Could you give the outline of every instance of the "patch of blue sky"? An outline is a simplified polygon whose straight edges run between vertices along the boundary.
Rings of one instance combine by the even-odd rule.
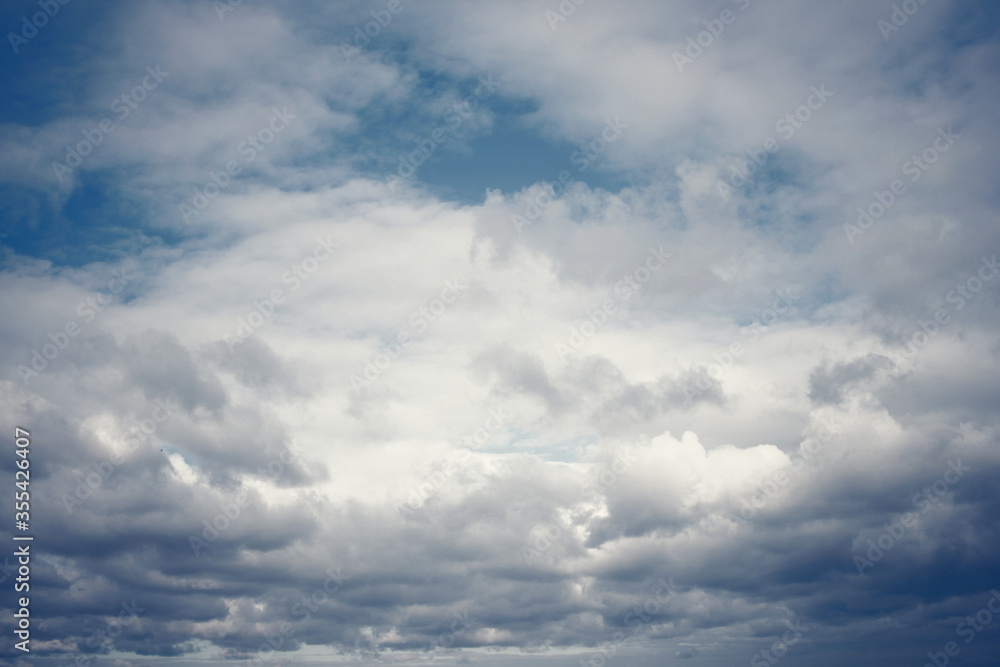
[[[45,21],[38,20],[28,29],[23,19],[29,20],[41,11],[37,1],[6,2],[0,12],[0,32],[3,36],[3,43],[0,47],[0,86],[5,92],[4,104],[0,106],[0,122],[35,127],[66,116],[84,96],[83,91],[93,84],[92,78],[82,75],[86,58],[93,55],[93,46],[83,37],[94,33],[102,23],[107,28],[109,16],[117,11],[115,3],[99,6],[78,2],[58,3],[59,11]]]
[[[151,245],[161,243],[174,244],[180,242],[181,236],[166,229],[150,229],[148,204],[120,193],[114,182],[114,172],[80,172],[78,184],[67,200],[57,208],[48,193],[38,190],[26,191],[16,186],[0,186],[0,199],[10,203],[0,206],[0,233],[8,234],[2,241],[19,254],[49,261],[54,264],[77,267],[96,262],[113,262],[137,255]]]
[[[487,188],[512,193],[539,182],[556,182],[562,170],[569,170],[575,178],[591,186],[615,191],[633,182],[612,170],[598,158],[585,173],[571,162],[572,154],[582,148],[571,142],[547,137],[530,125],[529,118],[539,108],[533,100],[505,96],[503,80],[492,79],[489,72],[461,81],[421,70],[411,96],[401,100],[384,100],[368,106],[359,113],[359,132],[354,136],[345,138],[338,152],[355,155],[354,166],[381,179],[394,175],[421,185],[437,196],[465,205],[482,204]],[[493,80],[499,85],[491,89]]]
[[[517,452],[517,453],[528,452],[546,461],[572,463],[579,462],[587,447],[598,442],[598,438],[594,436],[576,436],[555,442],[547,441],[539,437],[538,433],[522,431],[511,429],[508,433],[506,442],[497,442],[479,450],[483,452],[499,454]]]
[[[442,152],[437,160],[430,160],[422,167],[418,176],[432,192],[443,198],[450,199],[466,205],[482,204],[487,189],[499,189],[505,194],[516,193],[539,182],[556,183],[562,170],[570,172],[574,182],[584,182],[593,189],[600,188],[615,192],[633,182],[610,169],[602,169],[595,163],[583,173],[571,161],[572,155],[582,148],[567,141],[553,140],[501,118],[490,134],[478,137],[470,142],[471,151],[467,153]]]

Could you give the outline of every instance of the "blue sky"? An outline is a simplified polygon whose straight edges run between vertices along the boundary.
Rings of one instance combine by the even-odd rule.
[[[289,167],[309,168],[345,162],[371,179],[396,171],[399,158],[412,150],[414,140],[423,139],[437,126],[449,129],[438,150],[418,169],[422,187],[465,205],[481,203],[488,188],[514,193],[536,182],[555,180],[562,169],[576,170],[569,157],[581,147],[533,126],[527,117],[538,111],[538,102],[525,95],[509,97],[491,92],[476,100],[474,119],[448,111],[443,101],[472,99],[480,75],[468,77],[426,68],[404,42],[380,34],[386,46],[396,46],[377,55],[411,77],[410,96],[375,100],[358,109],[352,131],[327,138],[325,149],[310,155],[289,155]],[[159,224],[143,200],[130,198],[121,186],[132,177],[123,165],[110,164],[81,171],[71,187],[53,188],[64,183],[54,174],[57,183],[35,182],[29,190],[8,183],[4,189],[10,210],[4,221],[7,244],[18,252],[73,266],[114,259],[137,251],[137,227],[171,246],[183,239],[171,225]],[[10,61],[2,79],[14,103],[2,110],[2,122],[34,129],[67,117],[79,117],[79,132],[92,131],[104,117],[120,122],[111,101],[119,96],[101,93],[108,67],[101,74],[89,72],[91,64],[114,57],[105,38],[110,27],[128,19],[104,6],[98,13],[69,4],[27,43],[16,40],[2,56]],[[593,187],[616,189],[631,181],[604,164],[575,177]],[[24,16],[40,10],[30,2],[10,15]],[[55,150],[50,160],[65,163],[67,147]],[[67,201],[56,204],[51,197],[60,191]],[[69,134],[67,148],[83,138]],[[455,117],[464,121],[456,128],[450,124]],[[423,104],[415,105],[414,94]]]
[[[1000,537],[997,533],[1000,275],[996,182],[1000,10],[988,2],[490,2],[115,2],[7,3],[0,80],[8,97],[0,112],[0,390],[4,431],[30,430],[31,653],[16,647],[7,610],[2,665],[378,664],[591,665],[993,665],[1000,645]],[[3,557],[4,610],[22,607]],[[1,466],[14,478],[14,453]]]

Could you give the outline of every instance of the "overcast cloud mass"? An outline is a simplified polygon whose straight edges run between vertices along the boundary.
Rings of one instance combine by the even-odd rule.
[[[997,665],[1000,652],[1000,264],[1000,127],[1000,8],[992,1],[593,0],[155,1],[20,0],[4,3],[0,121],[0,412],[4,445],[1,665],[297,665],[688,666]],[[17,528],[12,487],[19,460],[30,460],[30,526]],[[18,547],[30,543],[30,590],[17,591]],[[16,633],[23,596],[30,596],[30,653]],[[15,428],[30,432],[30,455],[17,457]]]

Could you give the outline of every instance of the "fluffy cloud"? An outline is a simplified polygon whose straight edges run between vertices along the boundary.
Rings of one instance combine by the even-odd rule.
[[[996,85],[994,12],[927,3],[885,40],[877,26],[894,8],[857,2],[789,7],[760,3],[404,3],[239,5],[226,13],[177,2],[114,7],[95,19],[67,4],[42,35],[79,34],[66,44],[35,41],[11,63],[26,77],[31,57],[66,68],[72,83],[24,88],[37,117],[8,112],[0,161],[4,204],[2,422],[31,430],[33,652],[63,664],[78,654],[103,654],[118,664],[264,658],[570,664],[746,661],[770,649],[790,626],[808,628],[788,651],[788,664],[918,661],[956,639],[956,624],[984,607],[997,583],[997,296],[993,129],[989,92]],[[515,189],[490,186],[475,202],[441,193],[433,179],[462,181],[461,159],[501,150],[515,133],[538,148],[493,167],[506,178],[534,160],[562,166]],[[145,77],[147,65],[170,73],[61,181],[51,167]],[[993,627],[983,622],[974,643],[961,644],[963,664],[989,664],[997,646]],[[680,69],[675,57],[725,12],[724,30]],[[430,144],[441,147],[397,183],[386,181],[401,159]],[[341,48],[380,16],[384,24],[357,53]],[[489,96],[475,97],[481,76],[501,82]]]

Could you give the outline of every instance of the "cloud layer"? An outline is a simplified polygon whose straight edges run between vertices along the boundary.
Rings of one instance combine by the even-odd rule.
[[[32,656],[4,644],[4,664],[66,664],[80,655],[122,664],[295,659],[307,664],[438,661],[501,664],[774,664],[922,664],[938,653],[965,665],[991,665],[999,644],[991,597],[1000,586],[997,322],[1000,318],[996,173],[997,12],[984,3],[537,2],[391,2],[363,3],[114,3],[94,12],[70,2],[6,53],[5,82],[18,98],[0,120],[2,209],[2,424],[31,431]],[[2,20],[17,35],[40,5],[20,2]],[[16,594],[8,588],[3,623],[13,626]]]

